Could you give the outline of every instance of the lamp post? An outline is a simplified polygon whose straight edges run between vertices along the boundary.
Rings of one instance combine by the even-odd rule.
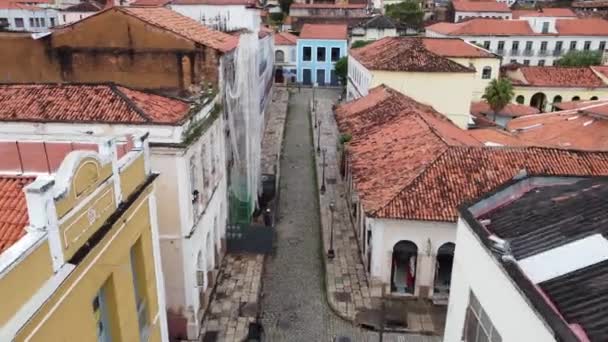
[[[318,126],[317,138],[318,136],[317,143],[317,153],[320,153],[321,149],[320,148],[320,141],[321,127],[322,121],[320,118],[318,121]]]
[[[330,215],[330,245],[329,249],[327,253],[328,257],[331,261],[335,256],[335,252],[333,248],[333,235],[334,217],[335,205],[334,201],[331,201],[329,205]]]
[[[320,190],[321,194],[324,194],[326,190],[325,179],[325,169],[326,163],[325,159],[326,155],[326,150],[325,147],[322,151],[322,184]]]

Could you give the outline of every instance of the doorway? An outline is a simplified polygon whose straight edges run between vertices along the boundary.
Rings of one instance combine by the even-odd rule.
[[[325,84],[325,69],[317,69],[316,72],[316,83],[320,86],[324,86]]]
[[[449,293],[451,282],[452,270],[454,257],[455,243],[448,242],[440,246],[437,252],[435,268],[434,295],[448,295]]]
[[[303,84],[307,85],[311,85],[312,83],[312,74],[311,69],[303,69]]]
[[[416,266],[418,251],[416,244],[410,241],[401,241],[394,245],[392,256],[391,277],[391,292],[399,294],[414,294],[415,289],[416,271]]]

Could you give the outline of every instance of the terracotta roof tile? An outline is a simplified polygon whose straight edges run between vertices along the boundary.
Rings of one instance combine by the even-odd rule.
[[[297,39],[298,37],[288,32],[277,32],[274,37],[274,41],[275,45],[296,45],[297,43]]]
[[[171,0],[136,0],[129,5],[134,6],[140,6],[144,7],[149,6],[155,7],[156,6],[164,6],[172,2]]]
[[[510,13],[512,11],[506,3],[507,2],[485,1],[476,1],[459,0],[455,1],[452,1],[453,6],[456,11],[473,12],[506,12]]]
[[[498,58],[497,56],[486,50],[457,38],[423,38],[423,42],[426,49],[438,55],[445,57],[468,57],[491,58]]]
[[[556,19],[556,29],[558,33],[550,33],[544,34],[534,32],[526,20],[511,20],[476,18],[464,22],[456,23],[438,23],[426,27],[427,30],[453,36],[469,35],[476,36],[494,36],[499,35],[510,36],[508,35],[531,36],[541,35],[550,36],[563,35],[586,36],[604,36],[608,35],[608,21],[597,18],[573,19]]]
[[[185,5],[214,5],[218,6],[227,5],[241,5],[249,7],[254,5],[255,7],[256,3],[254,0],[172,0],[172,4]]]
[[[518,69],[523,76],[523,79],[513,77],[511,73],[507,72],[506,76],[511,79],[514,85],[527,86],[552,87],[581,87],[588,88],[605,87],[606,85],[599,76],[596,75],[590,67],[566,67],[544,66],[539,66],[523,67],[523,66]]]
[[[573,8],[604,8],[608,7],[608,1],[599,0],[595,1],[591,0],[583,0],[581,1],[573,1],[572,4],[571,4]]]
[[[537,108],[525,105],[517,104],[510,103],[501,110],[498,114],[503,116],[516,117],[527,115],[536,114],[540,112]],[[471,114],[475,114],[492,115],[493,113],[489,105],[486,101],[480,101],[471,103]]]
[[[238,44],[238,38],[222,32],[213,30],[190,18],[164,7],[118,7],[118,10],[138,18],[145,22],[172,32],[193,41],[223,52],[227,52],[233,50]]]
[[[513,19],[518,19],[522,17],[576,17],[576,14],[569,8],[544,8],[540,10],[513,10],[512,15]]]
[[[0,0],[0,9],[10,9],[19,10],[38,11],[44,11],[44,9],[43,8],[13,0]]]
[[[319,24],[304,24],[301,30],[299,38],[302,39],[326,39],[347,40],[347,25]]]
[[[34,178],[28,177],[18,177],[0,176],[0,254],[21,238],[25,233],[25,229],[29,222],[26,200],[23,192],[23,188],[34,180]]]
[[[511,179],[523,170],[532,175],[572,175],[576,176],[599,175],[608,176],[608,153],[594,153],[535,147],[494,147],[484,146],[468,132],[462,130],[428,106],[419,103],[387,87],[381,86],[372,90],[369,95],[338,107],[336,111],[336,118],[340,131],[352,133],[352,139],[347,148],[354,183],[367,215],[382,218],[445,221],[454,222],[458,217],[457,206],[465,201],[474,199]]]
[[[367,4],[361,4],[339,3],[314,3],[310,4],[304,3],[294,3],[290,5],[290,9],[309,9],[307,8],[316,9],[365,9],[367,6]]]
[[[423,42],[423,38],[387,37],[360,48],[351,50],[351,56],[368,69],[373,70],[399,71],[414,72],[474,72],[474,70],[452,61],[428,50]]]
[[[183,101],[119,86],[106,85],[64,84],[16,84],[14,85],[0,85],[0,121],[90,122],[123,123],[143,124],[147,123],[158,124],[177,124],[186,118],[190,110],[189,104]]]

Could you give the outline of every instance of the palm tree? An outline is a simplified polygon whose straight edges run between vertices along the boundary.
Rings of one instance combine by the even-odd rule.
[[[506,107],[511,101],[514,95],[513,87],[511,83],[508,79],[504,78],[500,78],[496,79],[493,79],[486,88],[483,97],[488,103],[493,112],[493,121],[497,120],[496,119],[496,114]]]

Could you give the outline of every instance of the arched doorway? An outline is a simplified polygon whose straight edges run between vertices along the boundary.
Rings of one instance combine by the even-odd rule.
[[[562,97],[560,95],[556,95],[553,99],[553,103],[552,108],[553,111],[557,110],[556,105],[557,104],[562,102]]]
[[[442,295],[447,296],[449,293],[454,255],[455,245],[454,243],[448,242],[440,246],[437,252],[435,268],[435,272],[434,291],[435,296]]]
[[[522,95],[518,95],[515,100],[518,104],[524,104],[525,100],[524,96]]]
[[[418,249],[415,243],[408,241],[401,241],[394,245],[392,256],[391,277],[391,292],[402,294],[414,294],[415,287],[417,260]]]
[[[282,67],[277,67],[275,71],[275,83],[277,83],[281,84],[284,82],[284,78],[283,69]]]
[[[546,95],[540,92],[535,94],[531,97],[530,104],[530,106],[534,107],[538,109],[542,112],[544,112],[544,110],[546,103]]]

